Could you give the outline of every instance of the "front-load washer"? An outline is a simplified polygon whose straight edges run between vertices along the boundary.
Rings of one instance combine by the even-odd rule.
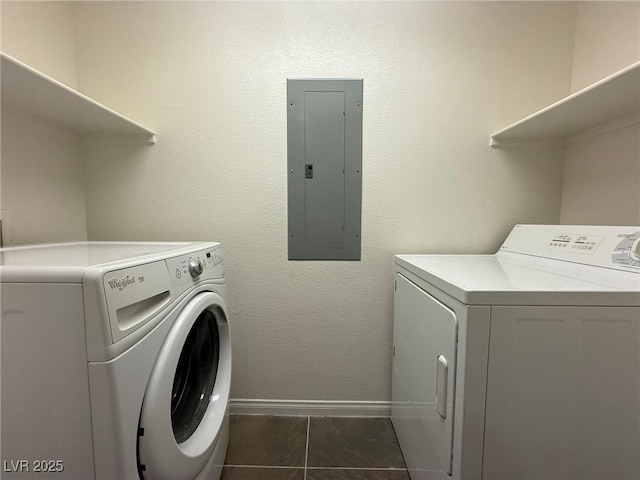
[[[438,479],[639,480],[640,474],[640,227],[559,226],[517,225],[495,255],[396,255],[394,307],[394,343],[392,385],[392,419],[412,480]]]
[[[1,382],[1,437],[3,478],[218,480],[228,445],[228,406],[231,371],[231,352],[222,251],[219,243],[83,242],[0,248],[2,377]]]

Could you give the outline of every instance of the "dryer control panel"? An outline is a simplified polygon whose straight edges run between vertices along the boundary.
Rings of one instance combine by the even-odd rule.
[[[559,234],[550,239],[548,245],[549,249],[561,252],[569,252],[587,255],[592,255],[597,249],[603,239],[603,236],[587,235],[573,235],[564,233],[566,234]]]
[[[631,268],[640,269],[640,230],[632,234],[619,236],[620,240],[615,249],[612,255],[612,261],[617,264]]]
[[[516,225],[500,248],[500,252],[510,252],[607,268],[630,272],[640,273],[640,226],[607,226],[545,225]]]

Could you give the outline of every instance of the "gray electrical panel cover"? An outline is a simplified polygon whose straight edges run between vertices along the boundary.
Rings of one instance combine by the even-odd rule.
[[[288,204],[288,254],[290,260],[360,260],[362,167],[362,101],[363,79],[287,79]]]

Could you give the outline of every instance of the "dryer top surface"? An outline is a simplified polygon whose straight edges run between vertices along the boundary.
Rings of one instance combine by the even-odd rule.
[[[640,306],[640,264],[635,257],[639,227],[520,226],[516,226],[497,253],[490,255],[396,255],[396,264],[426,283],[434,286],[465,304],[494,305],[579,305]],[[572,248],[575,243],[580,246],[586,244],[593,249]]]
[[[396,264],[465,304],[494,305],[640,305],[640,275],[629,272],[619,272],[606,269],[531,257],[516,258],[505,255],[398,255],[396,259]]]

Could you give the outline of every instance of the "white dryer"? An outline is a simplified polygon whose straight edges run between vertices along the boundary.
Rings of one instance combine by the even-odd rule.
[[[639,480],[640,471],[640,227],[554,226],[517,225],[495,255],[396,255],[394,310],[394,347],[392,385],[392,419],[412,480],[442,479]]]
[[[2,389],[1,393],[3,478],[198,480],[220,478],[228,442],[228,406],[231,372],[231,348],[221,245],[215,243],[82,242],[28,246],[0,249]]]

